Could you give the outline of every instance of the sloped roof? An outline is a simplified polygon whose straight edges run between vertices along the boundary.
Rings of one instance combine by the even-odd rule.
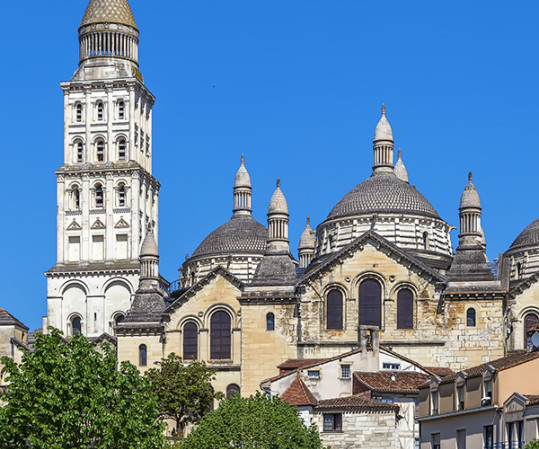
[[[0,308],[0,326],[3,325],[15,325],[24,328],[24,329],[29,330],[29,328],[4,309]]]
[[[426,370],[435,375],[439,377],[443,377],[457,374],[452,369],[445,367],[425,367]]]
[[[359,411],[390,411],[398,413],[399,409],[398,405],[394,404],[368,400],[360,395],[353,395],[351,396],[324,400],[320,400],[317,407],[318,410],[323,409],[355,409]]]
[[[414,372],[354,372],[354,378],[368,389],[374,392],[389,393],[419,393],[419,387],[432,377],[431,375]],[[394,376],[394,381],[391,377]]]
[[[313,358],[309,359],[289,359],[276,367],[279,369],[288,371],[293,370],[300,369],[311,366],[314,364],[320,364],[328,360],[327,358]]]
[[[291,404],[297,406],[316,406],[318,402],[311,392],[302,380],[298,376],[290,385],[280,398],[285,401]]]

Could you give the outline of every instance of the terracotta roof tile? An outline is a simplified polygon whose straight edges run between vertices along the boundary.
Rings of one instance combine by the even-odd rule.
[[[388,392],[411,393],[419,393],[419,387],[427,381],[431,376],[426,374],[414,372],[354,372],[354,378],[368,389],[374,392]],[[392,380],[392,376],[394,376],[394,380]]]
[[[538,405],[539,403],[539,395],[531,395],[525,394],[524,396],[529,399],[528,400],[527,405]]]
[[[292,405],[299,406],[316,406],[318,402],[311,392],[302,380],[298,376],[290,385],[280,398]]]
[[[360,411],[393,411],[398,414],[399,406],[395,404],[387,403],[365,399],[362,395],[351,395],[353,396],[323,400],[319,401],[317,409],[319,410],[328,409],[356,409]]]
[[[456,374],[452,369],[444,367],[425,367],[426,370],[439,377],[443,377]]]

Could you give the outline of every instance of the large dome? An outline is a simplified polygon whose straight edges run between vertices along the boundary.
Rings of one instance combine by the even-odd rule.
[[[412,214],[436,218],[440,218],[438,214],[434,208],[416,188],[411,186],[406,182],[400,180],[392,174],[372,176],[358,185],[343,197],[328,215],[327,220],[351,216],[363,215],[370,213],[403,213]]]
[[[227,222],[208,235],[192,255],[192,258],[214,255],[231,254],[258,254],[263,255],[265,251],[268,234],[267,228],[255,220],[249,215],[239,215],[233,217]]]
[[[509,251],[524,247],[528,247],[539,246],[539,217],[529,225],[519,234],[510,247],[508,251]]]

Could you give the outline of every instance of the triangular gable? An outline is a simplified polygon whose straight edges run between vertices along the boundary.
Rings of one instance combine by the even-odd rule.
[[[357,251],[361,251],[366,243],[370,241],[376,249],[384,248],[387,257],[392,257],[399,263],[406,263],[414,267],[424,276],[429,279],[443,284],[446,280],[439,272],[429,267],[418,259],[395,245],[372,230],[369,230],[363,234],[351,243],[332,255],[319,266],[312,270],[307,272],[303,278],[298,281],[298,285],[308,282],[330,271],[333,267],[342,263],[347,259],[352,257]]]
[[[285,401],[292,405],[300,407],[301,406],[316,406],[318,402],[312,393],[302,380],[298,377],[292,382],[286,390],[280,397],[280,399]]]
[[[116,223],[115,228],[129,228],[129,224],[122,218]]]
[[[82,228],[80,224],[79,225],[75,219],[74,219],[71,224],[67,227],[67,230],[81,230]]]
[[[240,290],[243,291],[245,284],[227,270],[221,266],[217,266],[198,282],[192,286],[183,294],[178,298],[165,310],[163,314],[168,317],[180,307],[188,301],[200,291],[209,284],[211,280],[218,276],[222,277]]]
[[[105,229],[106,227],[104,223],[98,218],[91,227],[91,229]]]

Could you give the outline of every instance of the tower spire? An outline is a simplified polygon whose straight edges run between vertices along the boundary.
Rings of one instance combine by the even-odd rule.
[[[394,172],[397,178],[403,181],[408,183],[409,181],[407,170],[403,162],[402,157],[402,152],[401,148],[399,148],[398,153],[398,158],[397,162],[394,167]]]
[[[299,257],[300,268],[305,268],[309,265],[313,258],[315,253],[316,240],[314,232],[310,225],[310,219],[311,218],[307,217],[306,225],[301,235],[298,249]]]
[[[286,199],[280,187],[280,179],[277,179],[276,188],[269,203],[268,214],[268,226],[269,230],[268,245],[268,252],[281,253],[289,254],[290,250],[289,249],[288,230],[289,218],[288,208]]]
[[[393,174],[393,157],[394,141],[391,127],[386,117],[386,110],[385,105],[383,103],[381,113],[382,115],[376,127],[373,143],[374,158],[373,175],[386,174]]]
[[[251,206],[252,194],[252,190],[250,176],[245,166],[245,159],[243,153],[241,156],[241,164],[236,174],[233,192],[234,196],[234,205],[233,212],[234,216],[247,215],[251,216],[252,210]]]

